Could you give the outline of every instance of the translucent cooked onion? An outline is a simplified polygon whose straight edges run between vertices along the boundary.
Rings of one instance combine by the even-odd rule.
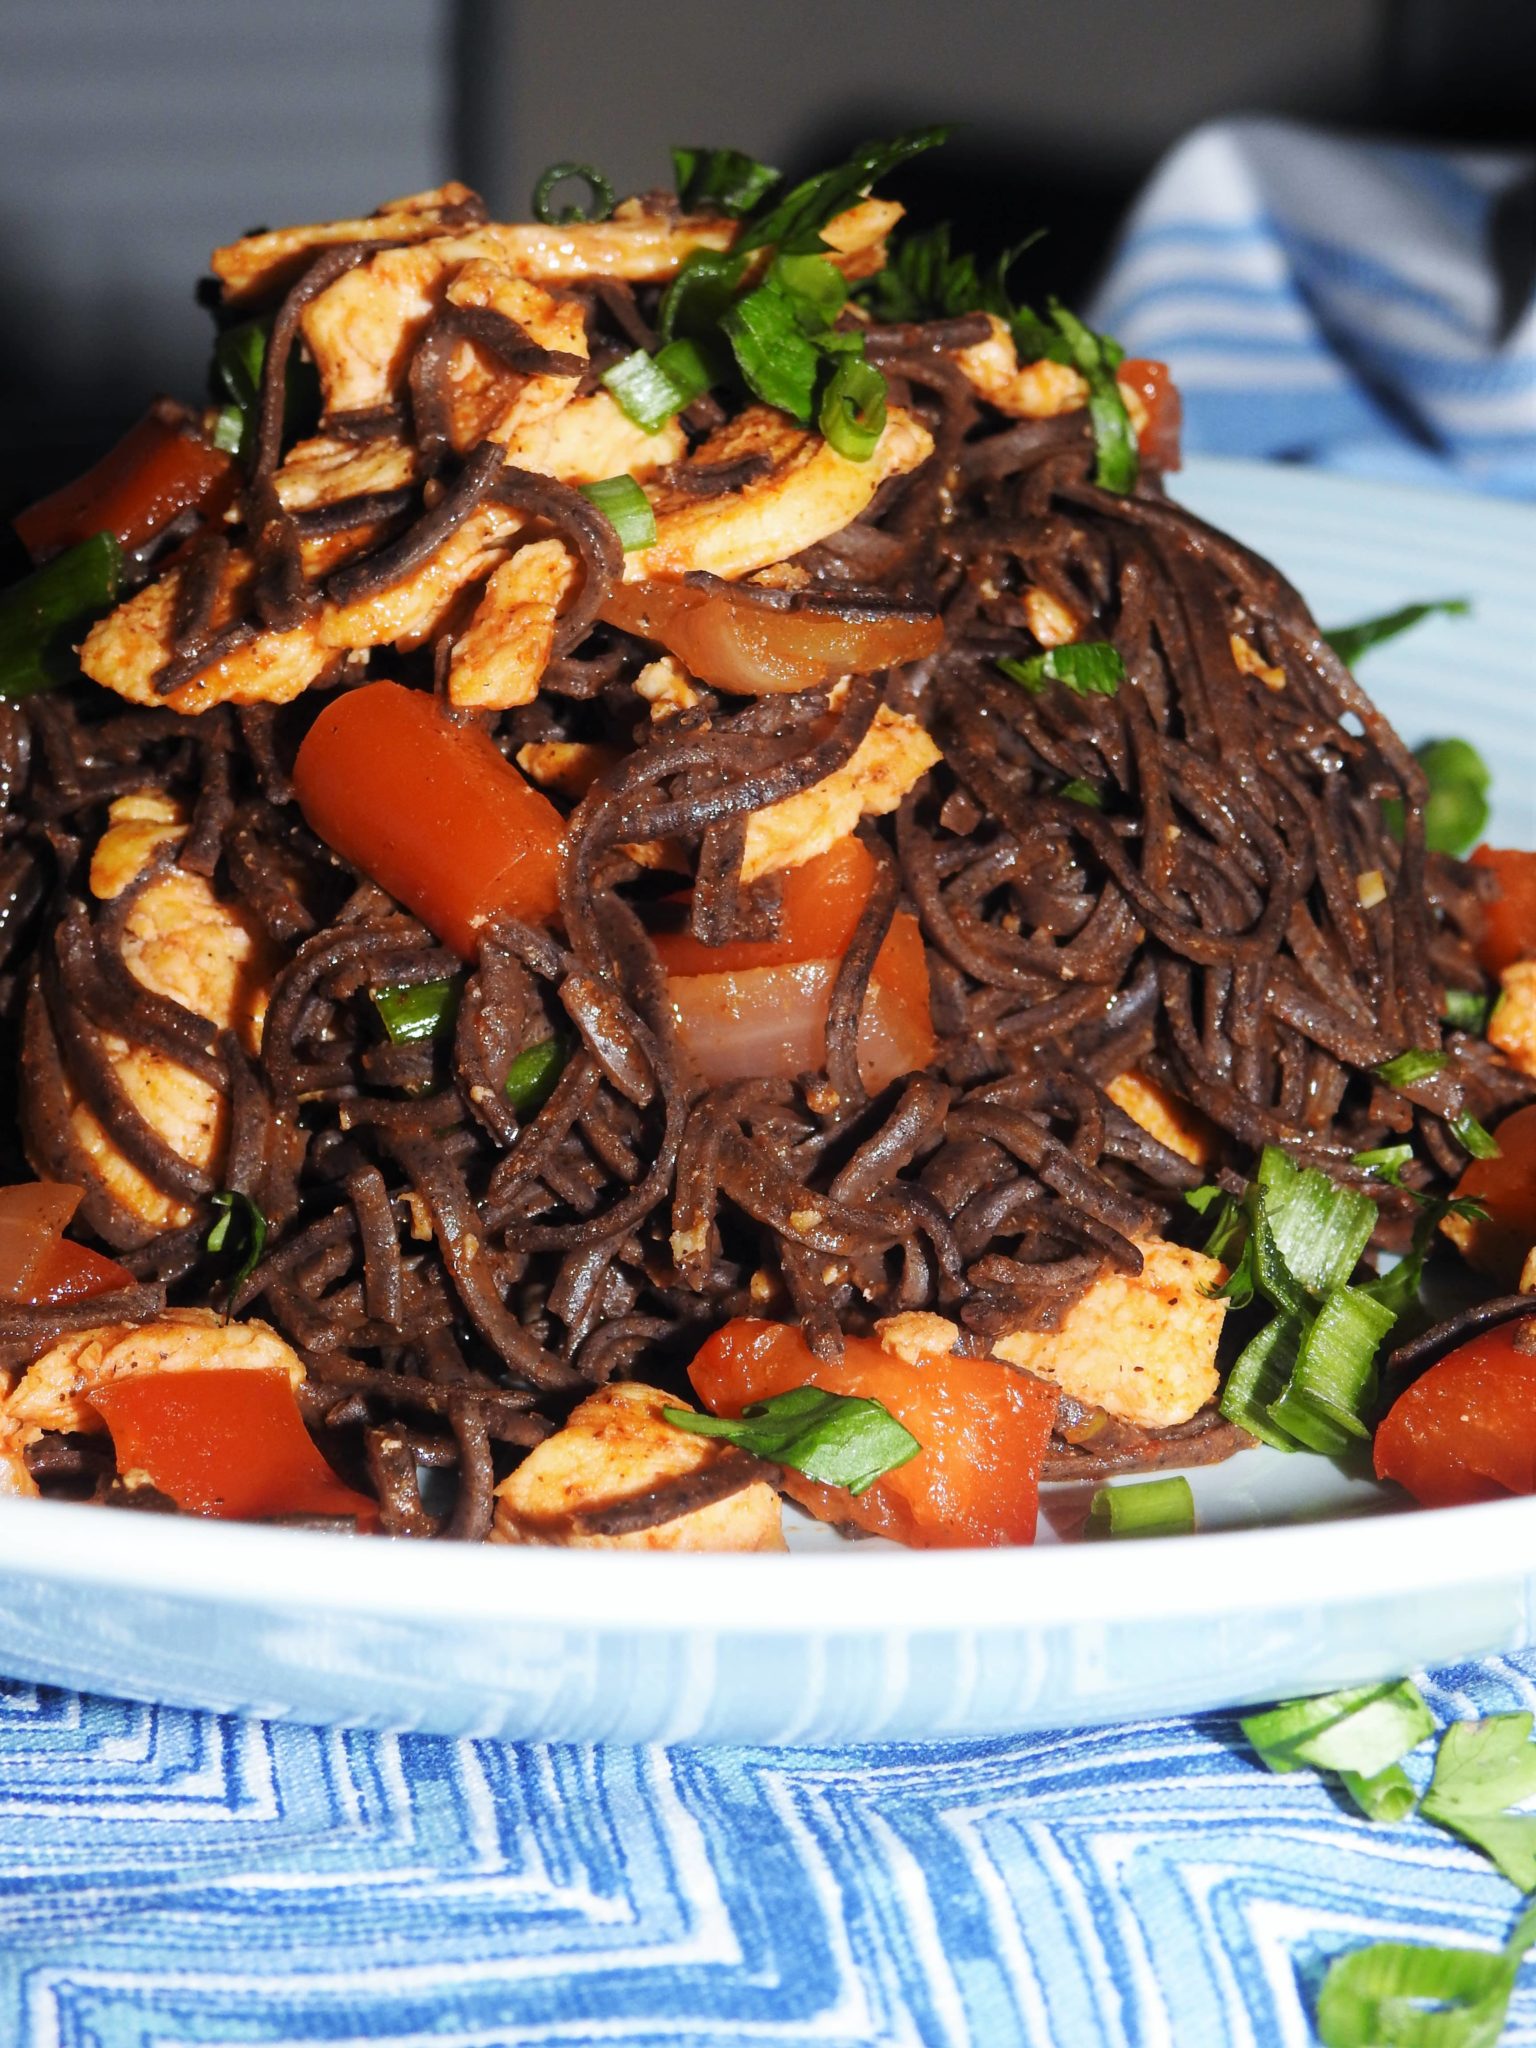
[[[18,1300],[28,1298],[33,1280],[70,1221],[81,1198],[80,1188],[63,1184],[38,1182],[0,1188],[0,1299]]]
[[[761,1077],[789,1079],[824,1068],[828,1006],[839,962],[813,959],[780,966],[668,978],[668,995],[680,1039],[710,1087]],[[872,1095],[902,1074],[920,1068],[933,1056],[933,1037],[925,1000],[920,1010],[902,983],[871,981],[860,1015],[857,1050],[860,1079]]]
[[[844,675],[871,673],[933,654],[943,642],[943,627],[936,614],[878,602],[836,603],[721,583],[652,582],[617,586],[605,600],[600,616],[607,622],[668,649],[699,681],[739,694],[789,693],[822,685]]]

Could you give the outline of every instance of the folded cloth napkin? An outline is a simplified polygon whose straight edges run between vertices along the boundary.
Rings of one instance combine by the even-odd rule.
[[[307,2048],[340,2043],[388,2048],[596,2048],[1218,2048],[1303,2048],[1328,1960],[1373,1938],[1496,1949],[1521,1901],[1480,1855],[1424,1821],[1372,1826],[1311,1773],[1270,1776],[1224,1717],[974,1742],[803,1750],[582,1748],[316,1730],[94,1700],[0,1683],[0,2040],[9,2048]],[[1532,1705],[1536,1656],[1442,1672],[1425,1690],[1440,1721]],[[1536,1961],[1520,1974],[1505,2041],[1536,2042]],[[1408,1761],[1422,1787],[1429,1748]]]
[[[1302,461],[1368,474],[1536,496],[1536,156],[1441,150],[1343,138],[1276,119],[1214,123],[1191,134],[1161,164],[1131,213],[1091,316],[1135,355],[1167,359],[1184,395],[1189,450]]]

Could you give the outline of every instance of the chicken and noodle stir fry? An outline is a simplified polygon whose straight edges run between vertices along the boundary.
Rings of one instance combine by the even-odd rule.
[[[369,217],[257,232],[217,250],[211,403],[158,402],[98,467],[16,518],[27,571],[0,600],[0,1016],[15,1093],[0,1217],[0,1494],[416,1537],[597,1548],[780,1550],[784,1499],[836,1526],[923,1547],[1031,1542],[1041,1484],[1212,1462],[1254,1444],[1368,1459],[1426,1501],[1536,1486],[1536,1436],[1512,1390],[1536,1369],[1536,855],[1472,845],[1487,775],[1469,749],[1415,757],[1276,570],[1172,501],[1180,401],[1163,365],[1134,361],[1055,302],[1017,304],[1012,260],[980,265],[949,229],[912,232],[887,189],[941,134],[882,142],[797,185],[734,150],[677,150],[676,188],[619,200],[593,167],[553,166],[528,222],[496,222],[462,185],[391,201]],[[1419,1282],[1429,1260],[1467,1262],[1484,1296],[1452,1326],[1426,1327]]]

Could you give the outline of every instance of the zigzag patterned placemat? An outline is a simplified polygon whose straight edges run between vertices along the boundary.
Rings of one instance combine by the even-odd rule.
[[[298,2048],[341,2043],[400,2048],[685,2044],[699,2048],[1293,2048],[1314,2040],[1309,2014],[1326,1961],[1340,1949],[1380,1937],[1497,1946],[1513,1918],[1517,1895],[1480,1857],[1424,1822],[1373,1828],[1310,1775],[1268,1776],[1226,1719],[1178,1720],[969,1744],[784,1750],[578,1748],[308,1729],[0,1685],[0,2041],[8,2048]],[[1440,1720],[1536,1705],[1536,1655],[1441,1673],[1425,1689]],[[1536,2043],[1536,1961],[1511,2006],[1508,2048]]]

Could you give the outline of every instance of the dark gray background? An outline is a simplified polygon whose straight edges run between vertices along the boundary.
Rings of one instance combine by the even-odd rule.
[[[1081,296],[1102,263],[1124,205],[1162,150],[1198,121],[1239,112],[1280,112],[1361,129],[1484,142],[1526,142],[1536,74],[1536,0],[759,0],[559,0],[12,0],[0,10],[0,507],[15,505],[86,460],[159,389],[197,396],[206,366],[208,323],[191,290],[212,246],[251,226],[358,212],[455,172],[481,187],[498,210],[523,213],[536,173],[553,158],[591,158],[623,189],[665,180],[671,141],[730,142],[794,170],[855,139],[940,119],[964,123],[962,134],[916,181],[919,211],[955,219],[963,240],[986,251],[1044,224],[1051,236],[1030,259],[1041,287]]]

